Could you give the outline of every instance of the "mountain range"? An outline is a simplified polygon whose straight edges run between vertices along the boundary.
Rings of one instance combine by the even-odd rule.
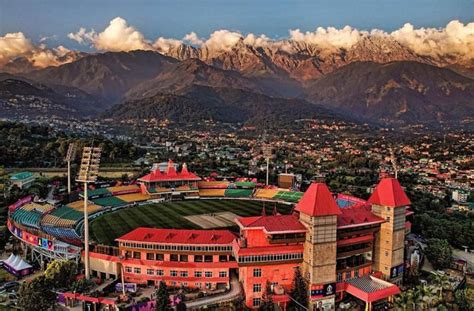
[[[82,54],[72,62],[55,67],[33,70],[27,66],[6,69],[14,74],[0,74],[0,103],[7,103],[22,93],[24,103],[13,107],[4,104],[0,117],[21,113],[22,106],[29,112],[36,105],[28,103],[28,96],[48,98],[54,107],[54,113],[60,116],[104,116],[123,119],[156,117],[185,122],[205,118],[226,122],[275,124],[305,117],[360,120],[366,122],[403,124],[472,121],[474,117],[474,60],[457,60],[454,56],[434,57],[420,56],[394,40],[384,37],[371,36],[363,39],[349,49],[325,49],[315,45],[292,41],[281,42],[280,46],[258,47],[239,41],[232,47],[216,51],[182,44],[161,53],[154,51],[110,52],[98,54]],[[47,112],[40,110],[39,115]]]

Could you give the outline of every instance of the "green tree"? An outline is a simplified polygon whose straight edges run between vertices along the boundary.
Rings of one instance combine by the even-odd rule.
[[[262,301],[261,305],[259,309],[261,311],[274,311],[273,292],[272,294],[271,283],[268,281],[267,281],[265,290],[263,293],[262,297]]]
[[[18,303],[21,310],[26,311],[44,311],[48,310],[54,306],[56,302],[56,295],[51,289],[51,281],[43,275],[37,277],[30,281],[25,281],[21,286],[18,293],[19,297]]]
[[[76,263],[74,261],[66,260],[55,260],[50,263],[44,273],[45,277],[51,281],[51,285],[57,289],[70,287],[74,282],[76,278],[78,268]]]
[[[434,238],[427,241],[427,246],[424,251],[428,259],[435,269],[443,269],[449,267],[451,263],[452,259],[452,249],[447,240]]]
[[[401,310],[405,311],[409,310],[409,307],[412,303],[412,295],[411,291],[404,291],[397,295],[394,299],[394,304],[395,310]]]
[[[298,304],[293,301],[296,301],[301,305],[307,308],[308,306],[308,286],[307,282],[303,277],[301,271],[298,266],[295,270],[295,274],[292,289],[290,293],[291,300],[289,308],[292,310],[296,310],[298,308]]]
[[[156,305],[155,310],[158,311],[167,311],[171,309],[170,300],[168,289],[165,283],[161,281],[158,289],[156,292]]]

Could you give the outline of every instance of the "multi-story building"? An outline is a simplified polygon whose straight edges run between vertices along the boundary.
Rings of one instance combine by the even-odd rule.
[[[236,237],[232,232],[225,230],[186,230],[138,228],[117,239],[119,247],[121,269],[126,282],[132,282],[140,284],[157,285],[161,281],[165,281],[168,286],[212,289],[219,288],[229,288],[229,284],[231,269],[238,268],[232,254],[232,244]]]
[[[285,307],[290,301],[290,293],[297,268],[308,283],[308,297],[311,310],[334,310],[336,302],[348,295],[355,297],[366,303],[368,309],[379,302],[389,299],[399,292],[398,288],[404,268],[404,239],[410,227],[405,217],[411,213],[407,208],[411,203],[397,180],[393,178],[384,178],[376,187],[368,201],[345,195],[334,196],[324,183],[313,183],[296,205],[294,213],[287,215],[265,215],[253,217],[238,217],[235,221],[240,229],[240,237],[227,230],[188,230],[139,228],[117,239],[119,252],[114,256],[91,253],[91,268],[95,274],[117,275],[122,274],[125,282],[154,285],[163,280],[169,285],[208,289],[227,288],[237,286],[237,275],[245,296],[245,302],[248,307],[256,308],[261,304],[264,291],[268,288],[273,292],[273,301]]]

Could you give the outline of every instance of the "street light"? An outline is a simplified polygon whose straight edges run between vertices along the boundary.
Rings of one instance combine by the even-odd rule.
[[[66,154],[65,160],[67,163],[67,178],[68,178],[67,182],[67,186],[68,194],[72,193],[71,192],[71,167],[70,165],[71,161],[75,158],[76,150],[75,145],[74,143],[70,143]]]
[[[84,246],[85,253],[84,257],[85,271],[85,278],[88,279],[90,278],[89,264],[89,236],[88,217],[88,213],[87,209],[88,205],[88,183],[95,182],[97,178],[100,161],[101,152],[101,148],[95,147],[84,147],[82,157],[78,178],[75,181],[84,183],[84,194],[83,192],[84,200],[84,240],[85,248]]]

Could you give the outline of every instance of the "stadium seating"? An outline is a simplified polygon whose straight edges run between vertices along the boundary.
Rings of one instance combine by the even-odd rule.
[[[40,224],[41,218],[43,214],[35,210],[27,210],[20,208],[15,211],[12,216],[11,215],[13,221],[19,224],[20,224],[38,229],[40,228]]]
[[[64,205],[54,210],[49,214],[60,218],[73,220],[76,221],[82,218],[84,214],[76,209]]]
[[[274,197],[274,199],[281,200],[289,202],[296,203],[300,200],[304,193],[302,192],[283,191],[279,191]]]
[[[113,195],[117,195],[131,193],[135,193],[140,192],[140,187],[137,185],[127,185],[123,186],[120,186],[110,187],[106,189]]]
[[[50,204],[36,204],[38,203],[31,202],[21,207],[21,209],[29,211],[37,211],[43,214],[49,212],[50,210],[54,209],[54,206]]]
[[[273,189],[257,189],[255,194],[254,197],[258,198],[267,199],[271,199],[278,194],[279,190]]]
[[[106,188],[99,188],[92,190],[88,190],[88,198],[91,199],[97,198],[104,197],[112,195],[112,193]],[[83,196],[83,192],[81,192],[82,197]]]
[[[336,201],[337,205],[341,208],[349,207],[355,204],[354,202],[340,198],[337,198]]]
[[[239,188],[255,188],[256,184],[253,182],[248,182],[243,181],[239,182],[235,182],[234,185]]]
[[[145,194],[139,193],[130,193],[132,194],[128,194],[116,196],[116,198],[128,203],[136,202],[145,201],[150,199],[150,196]]]
[[[76,224],[76,220],[66,219],[62,218],[49,214],[46,215],[45,214],[41,220],[41,226],[47,226],[66,227],[72,227]]]
[[[253,191],[252,189],[226,189],[224,195],[227,197],[249,197],[252,195]]]
[[[56,227],[44,226],[42,229],[48,234],[53,236],[61,240],[62,239],[80,240],[80,238],[77,234],[75,230],[72,228],[66,228]]]
[[[230,183],[226,181],[199,181],[198,184],[198,188],[201,189],[227,189]]]
[[[199,196],[202,197],[224,197],[226,189],[199,189]]]
[[[112,196],[110,197],[100,198],[92,201],[96,204],[105,207],[117,207],[127,205],[128,203],[124,201],[117,197]]]

